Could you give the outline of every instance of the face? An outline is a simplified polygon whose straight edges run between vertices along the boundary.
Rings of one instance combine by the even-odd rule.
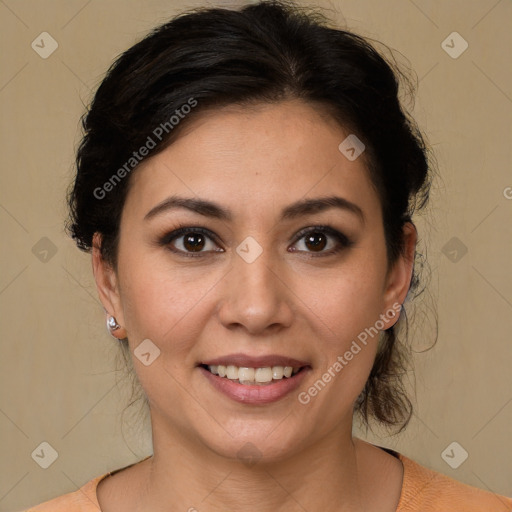
[[[98,289],[106,309],[114,315],[128,337],[136,372],[150,403],[154,443],[170,436],[231,458],[249,441],[261,456],[273,459],[298,452],[332,436],[351,433],[353,404],[363,388],[373,364],[379,338],[377,331],[391,327],[399,316],[392,316],[407,294],[412,270],[411,261],[403,257],[388,271],[380,201],[369,180],[363,155],[351,162],[337,147],[350,134],[311,106],[295,100],[251,109],[228,108],[205,114],[166,150],[142,163],[132,176],[121,220],[117,274],[112,271],[94,250],[93,259]],[[169,197],[194,199],[215,205],[198,204],[165,205]],[[294,376],[280,378],[283,365],[301,369]],[[407,231],[409,256],[414,253],[415,229]],[[266,380],[275,376],[270,384],[242,384],[234,379]],[[147,366],[134,354],[139,346],[145,348]],[[209,363],[214,373],[228,371],[228,378],[215,375],[203,366]],[[337,197],[330,204],[305,202]],[[237,368],[273,368],[253,372]]]

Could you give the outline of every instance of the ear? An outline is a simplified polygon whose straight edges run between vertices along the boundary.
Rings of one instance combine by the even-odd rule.
[[[415,225],[411,222],[406,222],[403,227],[404,235],[404,254],[400,255],[397,260],[389,271],[386,279],[384,301],[387,310],[397,311],[398,313],[386,328],[388,328],[398,321],[399,313],[397,305],[402,305],[404,302],[410,287],[413,273],[415,254],[417,239],[417,231]]]
[[[126,338],[126,334],[124,318],[119,291],[118,280],[115,271],[110,264],[105,261],[101,254],[101,245],[102,241],[101,234],[97,232],[93,235],[92,254],[92,264],[93,272],[99,297],[107,314],[115,317],[117,322],[122,327],[110,333],[119,339]]]

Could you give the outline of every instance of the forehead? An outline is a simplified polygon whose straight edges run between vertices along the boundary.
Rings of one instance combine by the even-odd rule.
[[[339,195],[362,206],[370,215],[379,209],[379,201],[368,175],[364,153],[354,160],[349,160],[338,147],[351,133],[314,105],[295,100],[279,103],[247,107],[235,106],[204,112],[191,122],[175,141],[163,151],[140,164],[131,177],[131,184],[125,205],[128,214],[141,218],[156,204],[174,194],[213,199],[240,215],[261,212],[262,205],[270,213],[300,198]]]

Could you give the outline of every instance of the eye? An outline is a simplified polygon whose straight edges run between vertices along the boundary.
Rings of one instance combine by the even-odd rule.
[[[200,257],[212,252],[225,252],[218,245],[218,239],[215,234],[206,229],[199,227],[181,227],[163,236],[159,241],[159,245],[166,247],[173,252],[188,257]],[[312,253],[313,257],[333,255],[351,246],[355,243],[345,235],[337,230],[329,226],[313,226],[302,230],[296,235],[294,244],[304,247],[297,249],[292,249],[292,252],[307,252]],[[327,246],[328,250],[324,250]]]
[[[337,230],[329,226],[314,226],[300,231],[297,235],[294,243],[300,242],[305,249],[297,249],[301,252],[306,251],[306,252],[319,253],[318,256],[327,256],[337,253],[346,248],[351,246],[355,243],[345,235]],[[331,246],[325,252],[324,250],[327,246]],[[296,249],[291,252],[296,252]]]
[[[159,242],[159,244],[167,247],[172,251],[188,257],[198,257],[202,255],[206,252],[223,252],[223,249],[215,249],[216,245],[218,247],[214,241],[218,238],[207,229],[196,227],[182,227],[165,235]]]

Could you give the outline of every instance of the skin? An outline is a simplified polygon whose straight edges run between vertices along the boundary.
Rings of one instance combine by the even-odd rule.
[[[154,457],[103,480],[97,491],[102,512],[140,510],[252,511],[256,502],[260,511],[396,511],[404,473],[401,462],[377,447],[352,437],[353,404],[363,388],[375,359],[378,337],[374,337],[308,404],[300,404],[296,395],[312,386],[361,333],[395,305],[403,303],[410,285],[417,234],[413,224],[405,224],[406,254],[388,269],[380,201],[368,177],[364,155],[350,162],[337,148],[349,133],[312,105],[297,100],[245,109],[231,107],[203,114],[167,149],[143,162],[133,174],[121,221],[117,272],[99,256],[100,236],[95,235],[92,261],[98,292],[104,307],[122,327],[113,333],[119,338],[128,337],[137,376],[150,402]],[[311,369],[298,390],[275,402],[261,406],[237,403],[214,389],[196,366],[201,361],[237,352],[254,355],[281,354],[310,362]],[[156,242],[179,225],[203,227],[217,235],[219,242],[205,237],[202,256],[195,258],[179,255]],[[297,200],[337,195],[356,203],[364,213],[365,223],[349,211],[334,208],[287,221],[278,221],[282,209]],[[147,212],[172,194],[214,201],[233,213],[231,222],[211,218],[183,209],[170,210],[144,221]],[[326,224],[349,236],[355,243],[335,254],[326,254],[339,243],[330,234],[318,249],[294,237],[301,229]],[[162,351],[150,366],[144,366],[132,351],[148,337]],[[260,257],[248,264],[235,250],[250,235],[263,248]],[[255,447],[259,458],[255,464],[248,465],[236,455],[247,442]],[[186,251],[183,236],[171,242],[176,250]],[[397,314],[384,328],[398,321]]]

